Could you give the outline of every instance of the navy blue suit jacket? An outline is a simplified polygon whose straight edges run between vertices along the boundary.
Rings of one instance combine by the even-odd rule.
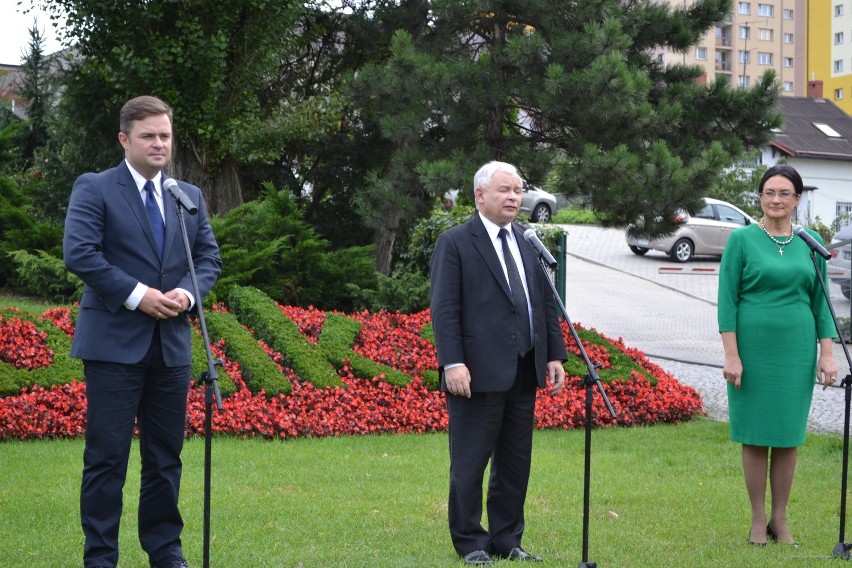
[[[431,263],[431,310],[439,368],[442,378],[444,365],[463,362],[471,373],[471,392],[491,392],[508,391],[515,381],[518,358],[518,328],[512,296],[496,251],[478,213],[467,222],[442,233],[437,240]],[[546,385],[546,365],[548,361],[567,359],[563,337],[557,319],[557,306],[536,251],[523,237],[523,227],[513,222],[511,227],[521,252],[532,309],[536,375],[540,388]]]
[[[158,321],[139,310],[129,310],[123,304],[139,282],[164,292],[180,287],[203,299],[214,284],[221,270],[219,250],[210,227],[201,189],[179,181],[180,188],[198,207],[198,215],[184,215],[199,291],[193,291],[187,260],[174,201],[168,193],[164,194],[165,231],[164,254],[160,257],[140,193],[126,164],[123,160],[118,166],[99,173],[87,173],[78,178],[73,187],[66,218],[63,246],[65,266],[84,281],[84,288],[71,353],[75,358],[130,364],[139,362],[148,350]],[[163,358],[166,366],[183,366],[191,363],[191,333],[187,311],[176,317],[159,321]]]

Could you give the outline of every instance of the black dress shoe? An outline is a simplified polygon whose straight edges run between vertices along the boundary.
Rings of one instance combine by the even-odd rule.
[[[542,562],[542,558],[535,555],[531,554],[519,547],[515,547],[507,554],[502,557],[507,558],[512,561],[527,562]]]
[[[492,565],[493,561],[490,555],[484,550],[477,550],[466,554],[463,558],[465,564],[470,565]]]
[[[156,568],[190,568],[188,562],[183,558],[180,558],[173,560],[164,564],[156,565]]]

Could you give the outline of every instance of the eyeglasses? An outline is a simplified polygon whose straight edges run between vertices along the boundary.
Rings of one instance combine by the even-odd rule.
[[[795,192],[785,191],[776,192],[771,190],[763,191],[761,195],[769,199],[774,199],[777,195],[780,199],[785,200],[791,198],[797,194]]]

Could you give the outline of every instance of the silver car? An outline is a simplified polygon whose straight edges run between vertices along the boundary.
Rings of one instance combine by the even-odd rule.
[[[558,205],[556,197],[552,194],[541,189],[523,180],[523,187],[521,207],[521,212],[530,218],[531,222],[542,223],[549,222],[552,216],[558,211]],[[454,189],[446,192],[443,198],[443,207],[448,210],[453,208],[457,204],[458,194],[458,190]]]
[[[681,213],[685,222],[671,235],[650,240],[626,235],[627,243],[631,251],[638,255],[645,255],[650,249],[666,253],[676,262],[687,262],[695,255],[708,255],[721,256],[730,234],[733,230],[756,222],[752,217],[732,204],[712,198],[704,198],[705,206],[695,215]]]
[[[850,240],[852,240],[852,225],[848,225],[835,234],[828,249],[832,256],[828,261],[827,266],[827,274],[829,278],[833,283],[838,284],[842,293],[845,298],[850,299],[850,272],[852,269],[852,246],[850,246]]]

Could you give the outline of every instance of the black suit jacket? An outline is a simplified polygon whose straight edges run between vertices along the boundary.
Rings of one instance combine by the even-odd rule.
[[[74,184],[66,217],[63,248],[66,267],[81,278],[85,284],[71,350],[71,356],[83,359],[131,364],[140,361],[147,352],[157,320],[138,310],[128,310],[123,304],[139,282],[164,292],[178,287],[194,293],[174,202],[168,193],[164,194],[165,231],[164,254],[160,257],[140,193],[126,164],[123,160],[118,166],[99,173],[82,174]],[[200,189],[179,181],[179,186],[198,207],[197,216],[184,215],[198,286],[197,296],[203,299],[215,282],[221,269],[219,251],[208,221],[207,213]],[[163,357],[167,366],[183,366],[191,363],[191,338],[188,317],[186,312],[159,322]]]
[[[498,256],[478,212],[466,223],[444,232],[437,240],[431,263],[431,311],[440,372],[442,377],[444,365],[463,362],[471,373],[471,392],[487,392],[508,391],[515,381],[518,355],[518,331],[511,293]],[[521,253],[532,309],[536,377],[541,388],[546,385],[546,365],[548,361],[567,359],[563,337],[557,319],[557,307],[545,273],[532,246],[523,239],[523,227],[513,222],[511,227]],[[446,388],[442,378],[442,389]]]

